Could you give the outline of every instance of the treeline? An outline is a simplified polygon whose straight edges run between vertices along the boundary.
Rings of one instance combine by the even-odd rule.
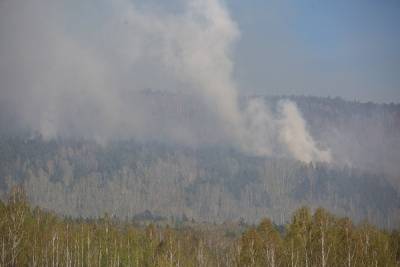
[[[222,147],[204,147],[196,149],[180,146],[155,143],[143,143],[132,141],[119,141],[102,146],[90,141],[71,141],[61,140],[45,141],[39,138],[29,139],[0,137],[0,198],[5,196],[14,185],[22,184],[32,204],[65,215],[75,217],[98,217],[107,212],[122,218],[132,218],[139,213],[148,210],[158,216],[188,217],[197,221],[220,222],[228,220],[238,220],[242,217],[248,222],[254,223],[267,214],[273,221],[283,224],[289,220],[293,212],[301,206],[322,207],[335,214],[348,217],[357,222],[367,219],[374,224],[387,228],[396,227],[400,221],[400,193],[383,175],[372,174],[354,168],[318,163],[307,164],[289,159],[279,159],[263,157],[252,157],[230,148]]]
[[[97,219],[70,219],[62,218],[38,208],[30,208],[23,190],[16,186],[11,192],[6,203],[0,202],[0,266],[294,266],[400,266],[400,235],[398,231],[383,231],[367,223],[355,225],[347,218],[338,218],[322,209],[318,209],[312,214],[308,208],[300,208],[294,214],[291,221],[283,229],[276,226],[268,219],[263,219],[257,226],[247,226],[239,233],[230,231],[226,225],[204,227],[195,223],[173,227],[150,224],[146,226],[139,226],[133,222],[121,221],[107,215]]]
[[[309,130],[315,140],[324,146],[330,148],[335,161],[344,164],[349,163],[353,166],[376,173],[384,173],[393,177],[393,183],[400,188],[399,179],[400,168],[398,163],[400,158],[400,103],[380,104],[370,102],[364,103],[353,101],[349,101],[339,98],[326,98],[306,96],[290,96],[286,97],[276,97],[264,98],[272,107],[279,99],[288,98],[296,103],[306,122]]]

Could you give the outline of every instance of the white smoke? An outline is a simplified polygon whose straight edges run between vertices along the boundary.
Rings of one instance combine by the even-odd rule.
[[[280,112],[282,116],[281,120],[279,122],[280,126],[280,130],[279,137],[280,141],[287,145],[287,147],[292,155],[296,158],[303,161],[307,162],[316,161],[323,161],[327,162],[331,161],[331,156],[329,151],[322,151],[318,149],[313,139],[306,129],[306,124],[299,111],[297,107],[294,102],[288,101],[280,101]]]
[[[28,127],[49,138],[60,136],[77,136],[90,137],[102,141],[115,137],[122,138],[146,138],[153,135],[166,140],[191,142],[199,138],[198,129],[180,122],[168,121],[160,126],[161,122],[152,120],[149,116],[152,112],[139,93],[144,88],[183,91],[196,99],[214,119],[200,127],[211,128],[225,139],[250,153],[258,155],[289,154],[301,161],[330,161],[329,152],[319,150],[307,130],[304,121],[293,102],[283,102],[277,115],[270,111],[261,100],[251,100],[241,109],[238,103],[238,92],[233,77],[232,46],[241,33],[221,0],[190,0],[179,2],[182,10],[170,12],[128,0],[116,0],[103,3],[98,1],[6,0],[0,2],[0,67],[1,95],[0,104],[7,106],[7,112],[14,113],[21,127]],[[81,10],[86,10],[88,14],[75,14]]]

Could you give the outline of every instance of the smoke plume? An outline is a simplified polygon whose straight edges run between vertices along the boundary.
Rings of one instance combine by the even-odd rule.
[[[74,137],[93,138],[102,142],[115,138],[120,139],[135,138],[141,140],[151,139],[196,144],[212,140],[231,143],[249,153],[259,155],[289,155],[301,161],[330,161],[329,151],[320,151],[307,131],[306,124],[294,103],[287,101],[281,103],[278,111],[273,112],[259,99],[252,99],[240,107],[237,88],[232,76],[234,65],[232,59],[232,47],[240,35],[238,27],[231,17],[226,6],[219,0],[191,0],[174,2],[178,8],[170,10],[160,5],[146,4],[140,1],[120,0],[111,1],[13,0],[0,1],[0,95],[1,123],[14,121],[9,127],[32,130],[47,138],[64,137]],[[167,114],[155,115],[155,109],[168,110],[147,94],[142,93],[147,88],[184,96],[187,103],[196,103],[196,120],[178,119]]]

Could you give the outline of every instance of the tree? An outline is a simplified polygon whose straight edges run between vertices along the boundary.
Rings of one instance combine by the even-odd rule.
[[[29,212],[29,208],[27,202],[27,198],[25,192],[23,188],[19,186],[14,186],[10,193],[6,210],[7,215],[5,224],[6,226],[8,246],[10,247],[10,254],[5,256],[5,258],[8,258],[8,261],[11,266],[17,266],[18,262],[18,256],[22,249],[23,239],[26,238],[26,228],[24,224],[27,216]]]
[[[250,267],[257,266],[260,259],[261,246],[262,242],[260,237],[256,229],[252,228],[251,228],[244,233],[241,238],[240,245],[241,243],[240,265],[241,266],[246,266]]]
[[[317,260],[317,264],[322,267],[326,267],[328,263],[330,253],[332,248],[331,237],[332,227],[334,222],[334,218],[325,210],[321,208],[316,210],[313,216],[312,230],[315,242],[313,247],[315,256],[318,255]]]
[[[285,247],[288,252],[290,261],[287,265],[293,266],[297,266],[298,263],[306,267],[311,266],[311,262],[312,252],[311,248],[312,234],[312,216],[310,210],[306,207],[302,207],[295,212],[293,216],[292,223],[288,226],[288,230],[285,241]]]
[[[266,218],[262,220],[257,228],[257,231],[260,237],[261,241],[261,253],[262,261],[263,265],[267,266],[274,267],[279,265],[278,260],[280,255],[279,254],[281,250],[282,240],[279,233],[275,228],[271,221]]]
[[[336,233],[338,242],[335,247],[337,251],[336,250],[336,255],[335,260],[343,266],[351,267],[355,265],[356,248],[356,238],[354,226],[349,218],[343,218],[338,220],[336,226]]]

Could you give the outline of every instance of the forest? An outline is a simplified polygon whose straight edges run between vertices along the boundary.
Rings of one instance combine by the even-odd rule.
[[[381,104],[350,102],[341,99],[306,97],[289,97],[296,102],[307,121],[310,130],[318,142],[330,148],[336,162],[330,163],[314,162],[306,163],[287,157],[249,155],[229,145],[212,143],[193,146],[168,142],[134,140],[116,140],[103,144],[90,140],[75,138],[44,139],[39,135],[17,132],[6,132],[7,127],[3,127],[0,136],[0,198],[4,200],[13,186],[23,185],[31,204],[62,215],[77,217],[99,217],[105,213],[122,218],[132,218],[147,211],[156,217],[187,218],[191,220],[222,223],[227,220],[243,220],[248,223],[254,223],[266,215],[275,223],[284,224],[289,221],[294,211],[302,206],[313,208],[322,207],[336,215],[350,217],[355,223],[366,219],[373,224],[389,229],[398,227],[400,220],[400,189],[398,163],[400,148],[400,106],[395,104]],[[183,106],[179,95],[153,92],[149,97],[154,101],[155,116],[181,117],[187,121],[197,120],[191,116],[201,116],[201,112],[195,112],[194,105]],[[265,98],[270,107],[281,98]],[[338,134],[333,134],[335,128]]]
[[[350,102],[339,99],[300,97],[292,97],[307,120],[309,129],[320,145],[331,147],[335,162],[303,162],[287,157],[249,155],[231,146],[212,143],[195,146],[166,142],[135,140],[115,140],[105,143],[79,138],[55,138],[50,140],[31,132],[10,132],[3,126],[0,137],[0,266],[279,266],[304,267],[321,266],[400,266],[400,187],[397,162],[400,142],[399,106]],[[180,107],[174,102],[164,101],[165,108]],[[182,112],[190,121],[192,112]],[[278,98],[268,98],[264,101],[276,102]],[[172,111],[158,113],[174,116]],[[340,135],[328,131],[335,128]],[[177,96],[167,95],[169,101]],[[163,95],[154,93],[162,99]]]
[[[26,189],[29,199],[33,204],[53,211],[61,215],[91,217],[101,216],[105,212],[123,218],[130,218],[147,210],[159,216],[187,217],[191,219],[212,222],[220,222],[244,218],[246,222],[254,222],[266,214],[274,221],[281,224],[286,222],[294,210],[304,205],[315,208],[321,206],[339,215],[349,216],[356,221],[366,219],[378,225],[389,228],[397,226],[400,198],[397,190],[384,176],[349,167],[338,167],[322,163],[306,164],[295,160],[247,156],[234,150],[222,147],[204,148],[196,150],[160,144],[142,144],[134,142],[119,142],[103,147],[93,142],[26,140],[11,138],[0,141],[1,156],[0,165],[0,195],[4,197],[13,186],[21,184]]]
[[[37,207],[30,206],[25,193],[22,187],[15,187],[10,191],[6,203],[0,202],[0,266],[221,266],[356,266],[400,266],[400,232],[396,230],[390,231],[382,230],[366,222],[355,224],[347,217],[337,217],[320,207],[313,212],[307,207],[298,208],[293,214],[289,223],[277,226],[269,218],[263,218],[256,224],[246,224],[242,222],[234,222],[219,224],[204,223],[186,220],[172,222],[138,222],[134,220],[122,220],[106,214],[98,218],[89,219],[61,217]]]
[[[71,0],[0,0],[0,267],[101,267],[140,266],[337,267],[400,267],[400,69],[398,24],[400,1],[314,1],[300,4],[296,1],[186,0]]]

